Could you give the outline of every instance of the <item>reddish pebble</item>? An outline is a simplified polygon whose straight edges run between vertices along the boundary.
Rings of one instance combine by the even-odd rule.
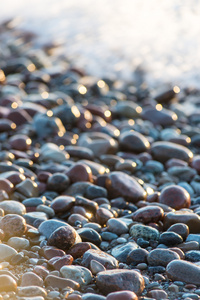
[[[85,242],[80,242],[82,243],[78,243],[73,246],[68,252],[68,254],[72,255],[74,259],[82,257],[85,252],[90,249],[91,249],[91,245],[89,243]]]
[[[163,209],[157,206],[147,206],[139,209],[135,212],[133,213],[132,217],[133,221],[145,223],[144,224],[151,222],[155,223],[163,219],[164,215],[164,213]]]
[[[52,258],[48,261],[48,264],[54,268],[59,271],[64,265],[71,265],[73,261],[73,257],[70,255],[66,255],[62,257],[56,257],[56,256]]]
[[[198,155],[194,157],[192,162],[191,165],[192,168],[197,169],[195,170],[199,173],[197,174],[200,174],[200,155]]]
[[[92,172],[89,166],[86,165],[81,163],[77,163],[71,167],[67,172],[67,174],[69,177],[72,183],[82,181],[87,181],[92,182]]]
[[[14,236],[22,236],[26,231],[27,230],[26,223],[25,219],[22,216],[14,214],[6,214],[1,220],[0,228],[4,231],[6,237],[8,238]]]
[[[9,141],[10,145],[12,148],[13,149],[21,151],[26,151],[30,149],[30,146],[32,142],[30,138],[28,136],[21,134],[17,134],[13,136],[12,136]]]
[[[7,116],[8,119],[14,122],[17,126],[22,125],[26,123],[31,122],[32,120],[31,116],[24,110],[22,109],[16,109],[18,110],[11,111]]]
[[[38,252],[47,259],[50,259],[56,256],[62,257],[66,254],[63,250],[59,249],[55,248],[57,247],[51,246],[46,246],[42,247],[40,251]]]
[[[55,198],[51,203],[50,207],[53,209],[54,209],[55,213],[63,213],[71,209],[75,201],[75,198],[70,196],[59,196]]]
[[[4,190],[5,192],[9,194],[13,192],[14,186],[8,179],[0,179],[0,190]]]
[[[112,213],[112,211],[111,213],[108,209],[100,207],[101,208],[98,208],[96,212],[96,216],[97,222],[101,225],[105,225],[109,219],[114,217]]]
[[[189,193],[182,187],[174,185],[172,185],[163,189],[161,193],[159,198],[159,202],[167,205],[177,210],[184,208],[189,208],[191,201]]]
[[[137,295],[133,292],[129,291],[120,291],[118,292],[114,292],[107,295],[106,300],[138,300],[138,299]]]
[[[152,290],[148,292],[148,296],[157,300],[164,299],[168,299],[168,297],[167,293],[163,290]]]

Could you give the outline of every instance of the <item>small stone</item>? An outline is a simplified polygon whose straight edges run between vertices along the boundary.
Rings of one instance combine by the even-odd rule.
[[[50,190],[56,191],[56,192],[60,193],[66,190],[68,187],[70,183],[70,180],[68,176],[64,174],[60,173],[56,172],[58,173],[55,173],[51,176],[48,179],[47,184],[47,188]]]
[[[135,212],[133,213],[132,217],[133,221],[140,222],[146,224],[151,222],[156,223],[161,220],[162,220],[164,216],[164,212],[162,208],[157,206],[148,206],[140,208]]]
[[[82,243],[78,243],[73,246],[69,249],[67,253],[71,255],[74,259],[82,257],[85,252],[90,249],[91,249],[91,245],[87,242],[80,242]]]
[[[128,256],[130,252],[138,248],[139,247],[136,242],[132,241],[134,242],[129,242],[125,244],[121,245],[119,245],[115,247],[111,250],[111,253],[118,261],[126,263],[127,259]]]
[[[103,294],[107,294],[113,292],[125,290],[129,290],[133,292],[138,295],[141,294],[144,288],[144,280],[142,276],[137,271],[131,270],[117,269],[119,270],[109,270],[101,272],[97,274],[97,286]]]
[[[187,236],[188,238],[189,232],[189,228],[186,224],[182,223],[176,223],[169,227],[167,231],[171,232],[171,231],[176,233],[180,235],[183,239],[184,240],[186,240]]]
[[[182,237],[178,234],[174,232],[163,232],[160,236],[159,243],[162,244],[166,245],[167,246],[175,246],[183,242],[183,241]]]
[[[190,233],[199,233],[200,231],[200,216],[194,213],[189,211],[180,210],[178,211],[170,212],[166,214],[163,221],[164,229],[164,230],[168,229],[171,225],[178,223],[182,223],[186,224],[189,228]]]
[[[148,296],[156,299],[157,300],[164,299],[168,299],[168,297],[167,293],[163,290],[159,290],[153,289],[155,290],[152,290],[148,292]]]
[[[25,214],[26,212],[26,207],[21,203],[17,201],[11,200],[7,200],[0,202],[0,208],[3,209],[5,214],[14,214],[21,215],[21,216]]]
[[[56,213],[63,213],[70,210],[73,206],[75,202],[75,198],[74,197],[66,196],[62,195],[57,197],[51,202],[50,206],[55,212]]]
[[[123,151],[138,153],[144,152],[150,148],[150,146],[149,142],[146,137],[141,134],[141,133],[134,131],[126,131],[120,135],[119,140],[119,145],[122,151],[125,150]]]
[[[112,256],[102,251],[98,250],[90,249],[84,253],[82,261],[82,265],[87,268],[89,268],[91,260],[95,260],[100,263],[107,269],[116,269],[118,266],[118,261]]]
[[[138,300],[138,298],[136,294],[134,292],[130,291],[120,291],[118,292],[114,292],[107,295],[106,300]]]
[[[65,278],[72,280],[79,283],[81,287],[82,286],[87,285],[91,282],[92,278],[92,274],[91,273],[87,268],[79,266],[63,266],[60,270],[61,275]]]
[[[101,241],[101,237],[98,232],[97,233],[94,229],[90,228],[80,228],[82,229],[78,229],[77,232],[80,236],[83,242],[90,242],[98,246],[100,245]]]
[[[112,212],[107,209],[103,207],[99,207],[96,212],[96,216],[97,222],[101,225],[105,225],[109,219],[113,218],[113,216]]]
[[[118,235],[120,235],[124,234],[128,232],[128,227],[123,221],[119,219],[112,218],[108,220],[106,225],[109,231]]]
[[[32,272],[27,272],[22,275],[21,284],[22,287],[26,286],[30,286],[30,285],[42,287],[43,285],[43,280],[36,274]]]
[[[146,263],[147,261],[147,257],[149,253],[146,249],[144,249],[138,248],[140,249],[135,249],[130,252],[129,253],[127,257],[127,262],[128,264],[132,264],[136,265],[140,263]]]
[[[49,220],[42,222],[38,228],[39,232],[43,235],[48,239],[53,232],[60,227],[64,226],[68,223],[65,222],[52,219],[53,220]]]
[[[57,256],[56,258],[56,256],[52,258],[48,261],[48,264],[54,268],[59,271],[63,266],[67,265],[71,265],[73,261],[73,257],[70,255],[65,255],[61,257]]]
[[[90,269],[92,273],[93,274],[95,275],[102,271],[105,271],[106,269],[101,263],[95,260],[91,260],[90,263]]]
[[[87,181],[92,182],[92,172],[90,167],[82,163],[76,163],[76,164],[69,168],[68,172],[67,170],[67,175],[69,176],[70,180],[72,183],[82,181]]]
[[[17,185],[16,186],[15,188],[17,192],[21,193],[23,195],[28,198],[35,197],[37,197],[39,192],[38,191],[38,187],[37,183],[36,183],[30,179],[28,177],[27,179],[23,181]]]

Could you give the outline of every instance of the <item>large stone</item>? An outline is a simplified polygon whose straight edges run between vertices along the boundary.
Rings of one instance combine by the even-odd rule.
[[[117,270],[109,270],[101,272],[97,274],[97,286],[103,294],[107,294],[113,292],[124,290],[129,290],[134,292],[138,295],[141,294],[144,289],[144,280],[141,274],[136,271],[132,270],[129,270],[119,269]]]
[[[175,185],[171,185],[163,189],[159,197],[159,202],[169,206],[177,210],[184,208],[189,208],[189,207],[191,203],[190,194],[182,187]]]
[[[65,222],[52,219],[53,220],[47,220],[41,223],[39,227],[38,226],[38,231],[48,239],[53,232],[60,227],[65,226],[66,226],[67,223]]]
[[[168,229],[171,225],[178,223],[182,223],[186,224],[189,228],[190,233],[199,233],[200,231],[200,219],[199,215],[196,214],[188,211],[180,210],[181,211],[170,212],[166,214],[163,221],[164,229],[164,230]]]
[[[152,144],[151,149],[151,153],[154,158],[159,161],[164,162],[172,158],[175,158],[180,159],[184,161],[189,162],[191,161],[193,157],[193,153],[187,148],[181,145],[176,144],[171,142],[166,142],[160,141],[162,142],[156,142]]]
[[[167,266],[166,271],[169,278],[174,281],[180,281],[197,285],[200,285],[200,267],[190,262],[185,261],[181,260],[173,260],[175,261],[171,261]]]
[[[0,275],[0,292],[15,292],[17,289],[17,284],[16,282],[11,276],[7,275]]]
[[[139,201],[140,200],[144,200],[146,197],[146,192],[136,180],[130,176],[122,172],[121,172],[115,171],[117,172],[111,172],[106,180],[106,187],[108,191],[108,194],[110,198],[124,197],[125,199],[126,200],[134,203]]]
[[[119,145],[121,149],[125,151],[130,152],[138,153],[147,151],[150,147],[150,144],[146,137],[141,134],[141,133],[131,130],[132,131],[126,131],[120,135],[119,140]]]

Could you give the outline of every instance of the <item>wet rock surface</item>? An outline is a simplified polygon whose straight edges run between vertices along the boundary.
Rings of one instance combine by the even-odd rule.
[[[115,81],[110,78],[95,78],[87,75],[72,64],[66,57],[36,46],[30,34],[14,27],[9,20],[0,26],[0,131],[0,299],[39,300],[61,299],[82,300],[97,300],[200,299],[200,289],[200,184],[199,131],[200,119],[198,113],[200,91],[186,87],[181,92],[177,86],[160,94],[143,84],[138,85],[137,81],[127,82]],[[187,110],[188,102],[194,109]]]

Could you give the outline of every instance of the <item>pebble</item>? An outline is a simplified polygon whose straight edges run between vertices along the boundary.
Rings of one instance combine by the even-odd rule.
[[[115,172],[111,172],[106,180],[106,187],[110,198],[123,197],[124,199],[133,203],[135,203],[140,200],[144,200],[146,197],[146,193],[144,189],[142,187],[135,179],[128,175],[122,172],[117,171]]]
[[[177,210],[184,208],[189,208],[191,201],[189,193],[183,188],[175,185],[171,185],[171,186],[164,188],[161,193],[159,198],[159,202],[167,205]]]
[[[14,200],[6,200],[1,202],[0,203],[0,208],[3,209],[5,214],[15,214],[23,216],[26,212],[26,207],[21,203]]]
[[[191,211],[188,211],[180,210],[178,211],[170,212],[165,215],[163,222],[164,230],[168,229],[171,225],[178,223],[182,223],[186,224],[189,228],[190,233],[199,233],[200,227],[200,217],[196,214]]]
[[[138,248],[138,247],[137,243],[133,241],[134,242],[129,242],[121,245],[115,246],[116,247],[112,248],[111,253],[119,262],[123,262],[126,263],[127,259],[128,256],[130,252]]]
[[[181,260],[173,260],[175,261],[171,261],[167,266],[166,271],[169,278],[174,281],[182,281],[188,283],[199,285],[200,283],[200,267],[190,262],[185,261]]]
[[[47,295],[47,293],[45,289],[39,286],[32,285],[34,286],[29,285],[28,287],[19,287],[18,290],[18,295],[21,297],[30,297],[41,296],[45,298]]]
[[[149,226],[144,225],[140,224],[136,224],[132,226],[131,225],[130,231],[130,235],[134,238],[143,238],[145,240],[158,240],[160,235],[158,230]]]
[[[162,208],[157,206],[147,206],[145,207],[139,208],[137,211],[132,214],[132,217],[133,221],[140,222],[146,224],[151,222],[156,223],[162,220],[164,216],[164,212]]]
[[[145,136],[138,132],[132,131],[126,131],[120,135],[119,139],[119,143],[120,149],[129,152],[139,153],[147,151],[150,147],[150,143],[149,142]]]
[[[55,275],[51,275],[51,274],[47,276],[46,277],[44,281],[45,285],[45,286],[53,288],[63,289],[71,287],[74,291],[75,290],[80,288],[79,282],[78,284],[76,281],[64,278]]]
[[[128,264],[132,264],[136,265],[140,263],[146,263],[147,261],[147,257],[149,253],[146,249],[144,249],[138,248],[140,249],[135,249],[129,252],[128,256],[127,257],[127,262]]]
[[[119,269],[117,270],[109,270],[101,272],[97,274],[97,285],[100,290],[103,294],[108,294],[112,292],[127,290],[134,292],[137,295],[141,294],[144,289],[144,280],[140,273],[136,271],[132,270],[127,270]]]
[[[167,231],[169,232],[171,231],[176,233],[180,235],[183,239],[185,241],[189,234],[189,228],[186,224],[182,223],[176,223],[169,227]]]
[[[180,258],[180,256],[175,252],[171,250],[165,249],[155,249],[151,251],[150,252],[147,257],[148,264],[152,266],[162,266],[166,267],[168,264],[170,262],[174,260],[179,260]]]
[[[21,216],[14,214],[6,214],[1,220],[0,228],[4,231],[5,234],[7,238],[14,236],[21,236],[25,233],[27,228],[25,219]]]
[[[101,237],[98,232],[91,228],[85,228],[87,227],[79,229],[78,228],[77,232],[81,238],[83,242],[90,242],[98,246],[100,245],[102,239],[101,238]]]
[[[168,294],[163,290],[159,290],[153,289],[155,290],[152,290],[148,292],[148,296],[153,298],[155,299],[159,299],[157,300],[162,299],[168,299]]]
[[[54,246],[65,251],[69,250],[75,243],[81,242],[81,239],[79,235],[75,229],[71,226],[67,224],[66,225],[58,228],[54,231],[53,232],[48,239],[48,240],[47,244],[50,246]]]
[[[107,221],[106,225],[109,231],[118,235],[122,235],[123,234],[128,233],[128,226],[121,220],[113,218],[112,218]]]
[[[93,249],[90,249],[84,253],[82,261],[82,265],[87,268],[89,268],[91,260],[95,260],[100,263],[107,269],[114,269],[118,268],[118,261],[112,256],[102,251]]]
[[[47,220],[41,223],[38,228],[38,231],[48,239],[53,232],[60,227],[65,226],[66,224],[65,222],[53,219],[51,220]]]
[[[14,293],[17,289],[17,283],[11,276],[7,275],[0,275],[0,292],[9,292],[14,291]]]
[[[7,242],[8,245],[12,247],[18,251],[20,250],[29,248],[30,244],[29,240],[25,238],[19,237],[11,237]]]
[[[90,263],[90,267],[92,274],[96,275],[97,274],[102,271],[105,271],[106,269],[101,263],[95,260],[91,260]]]
[[[65,278],[68,279],[72,280],[80,284],[80,286],[88,285],[92,280],[92,273],[86,268],[82,266],[63,266],[60,270],[61,275]]]
[[[138,298],[136,294],[134,292],[130,291],[120,291],[118,292],[114,292],[107,295],[106,300],[137,300]]]
[[[27,286],[26,287],[31,285],[33,286],[37,286],[41,287],[43,286],[43,282],[42,278],[41,278],[36,274],[32,272],[27,272],[23,274],[21,280],[21,285],[19,285],[23,287]]]
[[[167,246],[175,246],[183,242],[183,238],[178,234],[174,232],[165,232],[161,234],[159,239],[159,243],[162,244],[166,245]]]

